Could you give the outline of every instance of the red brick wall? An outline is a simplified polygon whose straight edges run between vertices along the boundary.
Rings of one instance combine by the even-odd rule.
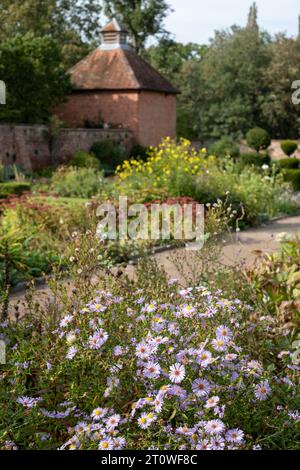
[[[70,127],[83,127],[85,119],[97,121],[100,113],[106,123],[120,124],[124,128],[132,129],[133,134],[133,138],[136,142],[146,146],[150,145],[155,146],[161,142],[162,138],[167,136],[176,137],[176,95],[165,95],[164,93],[144,92],[139,93],[135,92],[120,93],[102,92],[84,92],[82,93],[73,93],[66,102],[54,110],[55,114]]]
[[[70,127],[84,127],[85,118],[96,122],[100,114],[106,123],[112,123],[116,125],[121,124],[123,128],[132,129],[135,138],[138,138],[138,93],[134,92],[124,93],[98,92],[85,92],[81,93],[77,92],[72,94],[67,101],[54,110],[55,114]]]
[[[172,138],[176,138],[176,95],[167,95],[162,93],[148,92],[142,92],[139,101],[139,142],[141,145],[150,146],[148,145],[157,146],[163,138],[169,136]]]

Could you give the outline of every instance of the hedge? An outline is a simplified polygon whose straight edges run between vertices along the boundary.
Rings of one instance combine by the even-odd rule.
[[[0,199],[7,198],[8,196],[15,195],[20,195],[26,192],[30,191],[31,187],[30,183],[26,183],[22,182],[23,183],[15,182],[2,182],[4,183],[0,183]]]
[[[278,163],[281,169],[299,169],[300,167],[300,160],[296,158],[286,158],[279,160]]]
[[[300,169],[284,169],[283,173],[285,182],[291,182],[295,191],[300,191]]]
[[[270,156],[266,153],[260,153],[250,152],[248,153],[242,153],[239,158],[240,162],[243,166],[250,165],[254,165],[260,167],[266,164],[270,166],[271,160]]]

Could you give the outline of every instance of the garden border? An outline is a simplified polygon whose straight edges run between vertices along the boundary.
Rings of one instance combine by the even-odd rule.
[[[10,291],[10,295],[18,294],[26,291],[30,283],[34,283],[34,287],[42,287],[47,285],[49,279],[53,278],[53,274],[49,274],[51,275],[34,278],[28,281],[23,281],[14,286]],[[178,249],[178,246],[168,245],[165,245],[152,248],[146,256],[150,256]],[[286,218],[291,218],[296,217],[300,215],[300,210],[298,212],[292,215],[284,215],[273,218],[257,227],[261,227],[266,226]],[[134,256],[128,259],[127,265],[136,265],[138,260],[142,258],[139,256]],[[120,267],[125,264],[119,263],[113,267]],[[62,280],[68,280],[68,276]],[[242,232],[249,230],[247,229]]]

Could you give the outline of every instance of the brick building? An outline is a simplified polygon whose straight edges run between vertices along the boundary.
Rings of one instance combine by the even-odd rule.
[[[55,110],[55,114],[70,127],[83,127],[86,120],[97,122],[100,114],[105,122],[132,130],[135,143],[146,146],[159,144],[165,136],[176,137],[176,95],[178,91],[159,73],[139,56],[127,41],[127,31],[114,19],[101,30],[101,45],[73,67],[70,71],[73,88],[72,93],[67,97],[67,101]]]

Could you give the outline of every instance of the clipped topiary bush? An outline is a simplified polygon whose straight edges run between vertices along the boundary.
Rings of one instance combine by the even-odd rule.
[[[240,155],[240,151],[239,147],[230,136],[225,136],[219,140],[209,147],[209,152],[207,152],[211,155],[214,155],[220,158],[225,158],[223,157],[229,156],[233,158],[233,159],[237,159]]]
[[[297,142],[289,140],[286,140],[281,142],[281,148],[284,153],[289,157],[297,150],[298,146]]]
[[[77,151],[72,158],[70,162],[70,165],[77,168],[93,168],[99,171],[101,166],[99,161],[94,154],[92,154],[82,151]]]
[[[94,154],[99,161],[100,161],[101,167],[105,172],[106,174],[110,174],[114,173],[118,165],[121,164],[124,159],[125,155],[125,151],[121,146],[110,140],[106,140],[102,141],[98,141],[93,144],[90,150],[90,152]]]
[[[253,165],[259,167],[263,166],[264,165],[268,165],[271,163],[271,159],[269,155],[266,153],[259,153],[249,152],[247,153],[242,153],[239,158],[239,162],[240,162],[242,166],[248,166]]]
[[[300,169],[284,169],[283,173],[285,182],[291,182],[295,191],[300,191]]]
[[[254,149],[258,152],[261,150],[265,150],[270,146],[271,142],[271,138],[268,132],[261,128],[257,127],[252,129],[247,133],[246,140],[249,147]]]
[[[286,158],[278,161],[278,165],[279,165],[281,169],[298,169],[300,166],[300,160],[296,158]]]
[[[26,192],[30,191],[31,187],[30,183],[21,182],[23,183],[15,182],[3,182],[5,183],[0,183],[0,199],[2,198],[6,198],[11,195],[20,195]]]

